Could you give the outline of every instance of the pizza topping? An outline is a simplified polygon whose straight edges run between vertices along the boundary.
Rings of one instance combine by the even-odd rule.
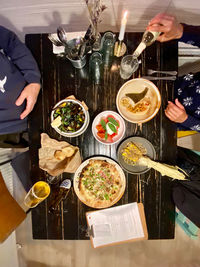
[[[81,182],[80,180],[79,186],[81,191],[84,191],[88,198],[91,198],[96,200],[107,201],[112,201],[112,200],[119,190],[120,188],[120,177],[115,177],[119,175],[114,165],[108,163],[104,161],[102,162],[98,162],[98,163],[94,165],[94,161],[91,160],[89,164],[84,168],[80,176]]]

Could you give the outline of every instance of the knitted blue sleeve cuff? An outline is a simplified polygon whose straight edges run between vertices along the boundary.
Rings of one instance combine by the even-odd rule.
[[[183,27],[183,33],[182,37],[179,40],[179,41],[193,45],[200,47],[200,26],[186,25],[188,24],[181,23]]]
[[[196,118],[191,116],[192,115],[188,115],[188,118],[182,123],[180,125],[186,128],[193,130],[200,131],[200,120]]]
[[[29,72],[24,75],[24,77],[28,84],[32,83],[36,83],[41,84],[40,77],[41,79],[40,74],[40,73],[36,71],[31,71],[33,72]]]

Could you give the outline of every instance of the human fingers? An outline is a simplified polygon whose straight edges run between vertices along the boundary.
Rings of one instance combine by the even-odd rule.
[[[18,98],[17,99],[15,103],[17,106],[23,105],[22,104],[26,98],[26,94],[22,91],[22,92]]]
[[[163,33],[157,37],[157,41],[163,42],[168,41],[175,38],[176,36],[175,34],[174,36],[173,27],[173,23],[171,21],[167,21],[165,25],[156,25],[154,24],[153,26],[149,26],[148,25],[147,30],[152,31],[159,32]]]
[[[175,105],[172,101],[168,101],[168,102],[167,108],[171,108],[170,107]]]
[[[181,116],[182,110],[179,109],[173,102],[169,101],[168,100],[168,104],[165,110],[165,113],[169,115],[174,121],[180,114]]]
[[[168,109],[175,111],[177,113],[182,112],[182,109],[181,109],[175,104],[171,102],[168,104]]]
[[[28,98],[27,97],[27,102],[25,110],[21,113],[20,118],[20,119],[24,119],[32,110],[34,106],[34,101],[32,99]]]
[[[165,112],[166,117],[167,117],[172,121],[174,121],[174,118],[166,109]]]
[[[157,32],[167,33],[171,30],[171,26],[169,25],[163,25],[165,26],[161,25],[155,25],[155,24],[152,26],[148,26],[147,29],[148,31]]]
[[[183,123],[188,117],[187,113],[186,113],[185,109],[182,109],[180,108],[175,104],[170,101],[169,102],[169,103],[165,111],[166,116],[171,120],[178,123]]]
[[[169,116],[174,120],[176,119],[177,115],[175,111],[171,109],[166,109],[165,113]]]
[[[162,33],[157,39],[158,41],[163,42],[168,41],[174,39],[180,39],[183,34],[183,25],[177,21],[176,17],[170,15],[166,15],[162,14],[163,15],[160,15],[156,18],[151,20],[148,26],[148,29],[152,31],[158,31]],[[159,24],[161,24],[160,26],[159,28]],[[157,25],[155,25],[156,23]],[[157,28],[155,27],[157,26]]]
[[[159,29],[159,26],[156,30],[155,27],[153,30],[149,28],[150,31],[154,31],[161,32],[163,33],[159,35],[156,40],[160,42],[164,42],[168,41],[172,39],[174,39],[174,37],[168,34],[168,27],[165,27],[165,30],[162,30],[160,29],[164,27],[160,27]],[[166,30],[166,34],[165,32]]]
[[[151,19],[148,24],[151,25],[157,23],[158,23],[164,18],[166,14],[164,13],[159,13]]]
[[[148,26],[155,24],[161,24],[163,25],[169,21],[173,20],[173,16],[170,15],[165,13],[159,13],[159,14],[154,17],[154,18],[150,20],[148,24],[150,25]]]
[[[165,34],[161,34],[163,35],[158,36],[156,40],[162,43],[163,42],[169,41],[171,38],[167,37]]]
[[[154,24],[152,25],[147,26],[147,30],[157,32],[166,32],[166,30],[170,30],[169,29],[168,25]]]
[[[165,113],[165,114],[171,121],[176,122],[183,122],[185,120],[185,116],[180,109],[177,111],[170,106],[171,107],[166,108]]]
[[[175,103],[174,103],[170,101],[168,101],[168,106],[169,108],[174,110],[178,113],[186,112],[185,111],[185,109],[183,105],[179,102],[177,98],[175,99]]]
[[[178,107],[182,110],[185,110],[184,106],[180,103],[178,99],[176,97],[175,102],[175,103],[177,106]]]

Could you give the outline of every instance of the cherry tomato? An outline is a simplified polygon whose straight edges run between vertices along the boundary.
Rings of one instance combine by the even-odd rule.
[[[117,135],[117,133],[113,133],[111,136],[111,138],[112,138]]]
[[[108,135],[107,141],[109,142],[113,142],[112,136],[110,135]]]
[[[105,137],[105,133],[99,132],[97,132],[97,134],[100,138],[104,139]]]
[[[112,115],[108,115],[107,118],[107,120],[109,116],[110,117],[116,120],[114,116]]]
[[[105,133],[105,131],[101,124],[98,124],[96,127],[97,131],[103,133]]]

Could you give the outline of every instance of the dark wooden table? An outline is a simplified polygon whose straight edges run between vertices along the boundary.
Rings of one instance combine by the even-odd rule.
[[[65,140],[74,145],[79,146],[83,160],[94,155],[106,155],[116,160],[116,153],[117,145],[107,146],[101,144],[94,139],[91,129],[91,124],[95,116],[103,110],[111,110],[116,111],[116,96],[119,89],[125,81],[121,79],[118,72],[104,71],[103,79],[100,85],[96,85],[89,79],[88,72],[88,63],[82,70],[74,69],[69,61],[58,57],[52,53],[52,44],[48,39],[46,34],[31,34],[26,36],[26,43],[32,52],[40,68],[42,75],[42,89],[35,107],[30,117],[29,125],[30,135],[31,169],[31,177],[33,183],[41,179],[46,179],[46,173],[39,169],[38,162],[38,150],[40,147],[40,133],[45,132],[52,138],[59,140]],[[125,194],[116,205],[121,205],[132,202],[142,202],[144,205],[149,237],[149,239],[170,239],[174,238],[174,205],[171,198],[171,192],[173,181],[167,177],[162,177],[155,170],[151,170],[146,173],[138,176],[126,173],[127,184]],[[72,189],[67,199],[61,204],[59,212],[55,215],[48,213],[48,207],[51,197],[32,210],[33,239],[88,239],[85,212],[93,210],[80,202]],[[175,125],[166,118],[164,112],[168,99],[173,99],[173,91],[174,83],[171,81],[158,81],[154,83],[158,86],[162,99],[162,104],[159,112],[154,119],[140,126],[126,122],[126,137],[131,136],[141,136],[149,140],[153,144],[156,151],[156,159],[167,163],[174,164],[176,159],[176,130]],[[50,114],[53,106],[60,100],[72,94],[76,96],[79,100],[83,100],[88,105],[91,119],[89,127],[83,135],[75,138],[66,138],[59,135],[50,127]],[[142,61],[135,77],[146,75],[146,70],[149,68],[160,70],[177,70],[178,63],[177,43],[175,40],[167,43],[161,44],[157,42],[145,50],[141,57]],[[141,40],[142,33],[127,33],[125,39],[130,54]],[[73,178],[73,175],[65,173],[61,176],[62,179]]]

